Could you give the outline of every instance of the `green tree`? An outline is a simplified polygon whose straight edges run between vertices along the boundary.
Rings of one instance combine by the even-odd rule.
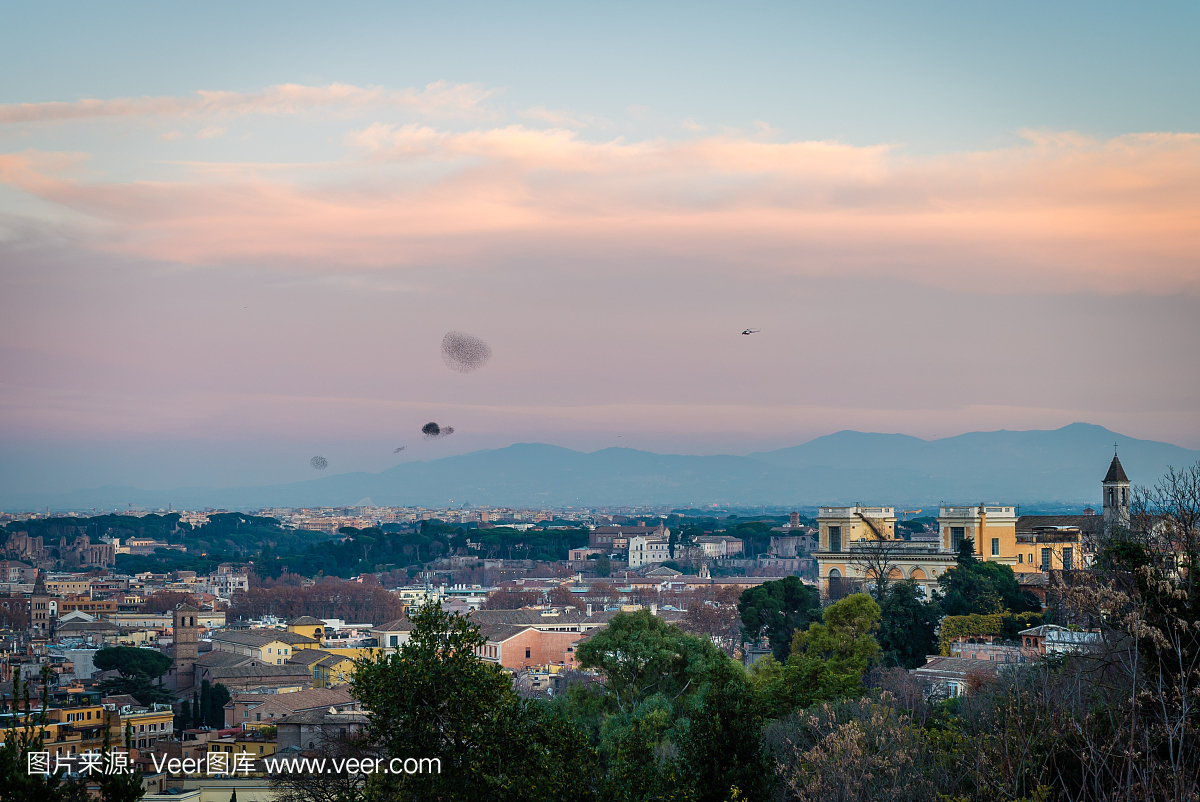
[[[878,628],[881,612],[879,605],[867,594],[859,593],[845,597],[824,610],[823,621],[795,634],[789,659],[777,676],[778,687],[767,688],[768,698],[776,705],[776,712],[787,712],[780,707],[807,707],[818,701],[828,701],[862,695],[863,689],[862,678],[867,669],[879,659],[880,647],[873,634]]]
[[[5,802],[64,802],[69,798],[80,798],[79,790],[65,775],[65,770],[56,770],[52,757],[45,773],[29,771],[27,754],[47,751],[43,736],[43,728],[48,722],[50,671],[48,665],[42,668],[42,689],[40,703],[36,708],[31,704],[31,684],[28,679],[22,680],[20,666],[15,666],[13,676],[13,712],[7,718],[4,741],[0,746],[0,780],[3,784]]]
[[[432,601],[411,616],[414,628],[407,643],[393,651],[360,661],[352,683],[353,693],[371,713],[367,736],[389,756],[440,760],[440,773],[375,775],[372,792],[391,800],[427,800],[541,799],[588,798],[594,755],[579,730],[549,709],[518,697],[500,666],[480,660],[475,651],[486,643],[478,627],[463,616],[448,614]]]
[[[911,579],[891,584],[880,604],[881,613],[878,641],[886,662],[900,665],[909,670],[925,664],[927,655],[934,653],[936,641],[935,633],[940,615],[937,605],[926,601],[916,582]]]
[[[202,682],[200,693],[200,712],[199,717],[201,727],[212,727],[211,683],[207,679]]]
[[[174,696],[170,691],[159,684],[152,682],[151,678],[141,675],[136,675],[129,677],[112,677],[102,681],[97,687],[105,695],[127,694],[132,696],[140,703],[148,706],[156,703],[171,704],[174,700]]]
[[[152,679],[160,676],[168,670],[172,663],[171,658],[156,650],[122,646],[102,648],[94,654],[93,662],[96,669],[101,671],[116,670],[124,677],[144,676]]]
[[[107,772],[96,775],[102,802],[136,802],[144,796],[145,792],[141,770],[136,766],[128,766],[124,772]],[[124,734],[125,751],[131,750],[133,737],[132,724],[127,724]],[[103,752],[107,754],[112,751],[110,728],[105,726]],[[114,718],[118,714],[113,713]]]
[[[780,662],[787,660],[793,636],[797,629],[802,629],[819,616],[820,604],[818,593],[802,583],[798,577],[788,576],[781,580],[766,583],[743,591],[738,603],[738,609],[742,622],[744,637],[754,639],[764,634],[768,637],[775,659]]]
[[[596,561],[596,571],[598,576],[602,578],[608,577],[611,572],[611,561],[608,556],[601,554]]]
[[[222,683],[217,683],[210,689],[210,726],[217,728],[223,728],[225,725],[225,705],[231,700],[231,695],[228,689]]]
[[[599,715],[599,744],[605,781],[604,795],[619,801],[673,797],[724,802],[736,787],[743,793],[759,794],[768,771],[760,740],[761,712],[746,671],[707,638],[692,636],[644,610],[612,617],[608,626],[579,647],[577,654],[582,666],[601,670],[605,678],[602,692],[576,692],[572,702],[590,706],[591,715]]]
[[[170,668],[172,659],[155,650],[132,647],[117,646],[98,650],[94,657],[94,664],[98,670],[117,670],[121,676],[108,678],[99,684],[99,690],[108,695],[129,694],[142,704],[169,703],[174,699],[169,691],[153,682]]]
[[[938,578],[941,593],[940,606],[945,615],[993,614],[1008,611],[1015,613],[1040,611],[1040,603],[1031,594],[1022,591],[1011,567],[996,562],[979,560],[974,553],[974,542],[965,538],[960,545],[956,566],[948,570]]]

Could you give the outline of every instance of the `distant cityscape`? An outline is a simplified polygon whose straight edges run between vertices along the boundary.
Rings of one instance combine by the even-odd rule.
[[[464,617],[478,628],[475,656],[506,674],[516,693],[549,700],[575,682],[604,683],[605,674],[580,661],[580,649],[625,616],[641,613],[703,639],[751,670],[782,647],[771,624],[748,630],[747,606],[800,592],[824,609],[908,587],[914,609],[934,609],[973,562],[998,566],[1015,580],[1006,613],[1010,634],[953,616],[942,617],[939,641],[927,640],[901,665],[927,699],[955,699],[979,682],[1049,656],[1086,654],[1100,646],[1099,631],[1060,617],[1063,579],[1091,568],[1107,533],[1130,525],[1131,483],[1116,455],[1098,484],[1099,508],[1072,515],[1021,515],[1014,505],[941,505],[932,510],[856,505],[787,512],[670,509],[653,507],[545,510],[502,507],[350,507],[303,509],[218,510],[6,515],[0,577],[0,704],[15,711],[24,692],[43,698],[46,754],[67,765],[126,740],[126,755],[151,797],[222,786],[194,779],[186,766],[221,766],[225,776],[240,773],[243,792],[265,789],[280,757],[315,754],[339,737],[363,737],[372,712],[354,692],[356,672],[410,643],[423,609]],[[1061,625],[1044,621],[1056,609]],[[793,630],[784,625],[784,650]]]

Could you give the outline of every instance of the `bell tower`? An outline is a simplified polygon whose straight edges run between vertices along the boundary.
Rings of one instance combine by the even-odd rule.
[[[195,663],[198,657],[198,644],[199,626],[197,622],[198,609],[186,603],[181,603],[173,612],[173,631],[174,645],[173,650],[175,663],[173,671],[176,683],[176,689],[181,691],[195,687]]]
[[[1110,528],[1117,525],[1127,526],[1129,522],[1129,503],[1130,481],[1125,473],[1117,455],[1114,447],[1114,456],[1105,477],[1102,482],[1103,514],[1105,527]]]

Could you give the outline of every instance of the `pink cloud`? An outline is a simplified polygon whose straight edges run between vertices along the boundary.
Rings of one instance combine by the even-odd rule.
[[[238,169],[176,181],[94,182],[64,175],[36,153],[0,155],[0,180],[107,225],[108,235],[86,239],[90,247],[186,264],[252,259],[312,267],[317,264],[391,266],[446,261],[479,265],[504,254],[612,253],[671,254],[800,274],[892,275],[928,283],[991,291],[1199,291],[1200,283],[1200,135],[1146,132],[1101,141],[1070,133],[1028,133],[1021,144],[1003,149],[925,157],[907,156],[892,146],[859,147],[832,141],[773,142],[731,135],[682,140],[588,140],[565,128],[536,129],[518,125],[450,131],[423,124],[399,126],[377,123],[350,132],[344,140],[352,155],[335,183]],[[219,101],[229,108],[310,108],[316,96],[299,90],[291,99]],[[345,88],[348,98],[370,91]]]
[[[175,117],[213,115],[296,115],[320,109],[357,109],[381,107],[400,107],[431,115],[480,114],[480,103],[496,92],[475,84],[450,84],[439,80],[421,89],[387,90],[380,87],[361,87],[338,83],[320,87],[297,84],[279,84],[254,93],[215,91],[199,91],[190,97],[148,97],[8,104],[0,104],[0,124],[75,120],[106,117],[152,116]]]

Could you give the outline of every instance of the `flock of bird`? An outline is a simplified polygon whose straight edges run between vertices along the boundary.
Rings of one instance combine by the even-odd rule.
[[[444,335],[441,347],[443,362],[451,369],[461,373],[473,372],[486,365],[494,353],[486,342],[475,336],[461,332],[451,331]],[[435,422],[429,422],[422,426],[421,431],[426,439],[436,439],[448,436],[454,433],[454,427],[442,426]],[[323,456],[317,455],[308,462],[314,470],[325,470],[328,466],[328,461]],[[746,328],[740,334],[746,336],[759,333],[761,330]],[[403,445],[394,449],[392,453],[397,455],[408,447]]]

